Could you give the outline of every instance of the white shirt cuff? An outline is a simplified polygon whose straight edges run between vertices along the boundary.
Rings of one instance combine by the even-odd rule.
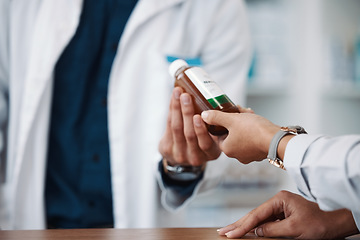
[[[284,165],[287,170],[288,174],[292,177],[298,187],[298,190],[306,197],[311,200],[315,200],[311,193],[309,186],[307,181],[308,181],[307,177],[303,171],[301,170],[301,166],[303,162],[307,150],[311,144],[319,138],[324,135],[313,135],[301,134],[296,136],[291,139],[287,145],[285,152],[284,159]]]

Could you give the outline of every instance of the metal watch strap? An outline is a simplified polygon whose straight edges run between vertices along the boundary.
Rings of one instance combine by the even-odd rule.
[[[299,126],[290,126],[288,127],[281,127],[281,128],[274,136],[270,144],[268,153],[267,158],[270,164],[271,164],[284,170],[286,170],[284,166],[283,161],[277,157],[277,151],[280,140],[285,136],[289,134],[300,134],[307,133],[304,128],[303,128]]]
[[[163,163],[164,171],[171,179],[183,181],[190,181],[194,180],[200,176],[201,174],[205,169],[206,164],[202,165],[203,166],[179,165],[175,165],[173,166],[168,164],[167,160],[164,157],[162,161]]]

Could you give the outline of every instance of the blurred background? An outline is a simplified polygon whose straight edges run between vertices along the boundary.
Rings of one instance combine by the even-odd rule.
[[[246,0],[254,50],[253,62],[249,73],[247,103],[247,107],[251,107],[255,112],[266,117],[277,124],[285,126],[298,124],[304,127],[310,133],[322,133],[331,135],[350,134],[360,134],[360,1],[353,0]],[[285,172],[270,165],[266,162],[243,165],[232,159],[234,167],[229,170],[227,178],[221,186],[213,191],[199,196],[181,215],[187,227],[218,227],[232,223],[282,189],[297,192],[294,184]],[[178,227],[177,223],[171,223]]]

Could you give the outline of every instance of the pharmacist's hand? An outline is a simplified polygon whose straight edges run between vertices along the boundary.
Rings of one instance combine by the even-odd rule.
[[[183,91],[180,87],[174,88],[170,104],[168,117],[166,131],[159,144],[159,151],[169,164],[174,165],[178,164],[183,165],[187,165],[200,166],[206,163],[207,161],[217,159],[221,152],[216,142],[217,137],[211,136],[208,132],[206,127],[199,114],[194,116],[194,109],[191,97],[188,93],[183,93]],[[194,128],[198,128],[196,133]]]
[[[228,129],[229,133],[225,136],[219,137],[219,147],[227,156],[238,159],[241,163],[247,164],[253,161],[260,161],[266,158],[269,146],[272,138],[276,132],[280,130],[280,127],[272,123],[268,120],[262,117],[239,108],[241,113],[226,113],[214,110],[210,111],[204,111],[201,116],[204,121],[209,124],[222,126]]]
[[[326,239],[341,238],[359,233],[351,212],[346,209],[342,209],[328,212],[322,211],[316,203],[311,202],[296,194],[285,191],[281,191],[272,198],[252,211],[236,222],[218,230],[219,234],[227,236],[229,238],[240,238],[250,231],[254,231],[257,236],[262,237],[288,237],[300,239]]]

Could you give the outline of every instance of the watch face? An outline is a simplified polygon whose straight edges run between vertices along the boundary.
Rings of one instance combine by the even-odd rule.
[[[201,172],[186,172],[178,173],[168,172],[168,176],[173,179],[175,180],[184,181],[191,181],[196,179],[200,176]]]

